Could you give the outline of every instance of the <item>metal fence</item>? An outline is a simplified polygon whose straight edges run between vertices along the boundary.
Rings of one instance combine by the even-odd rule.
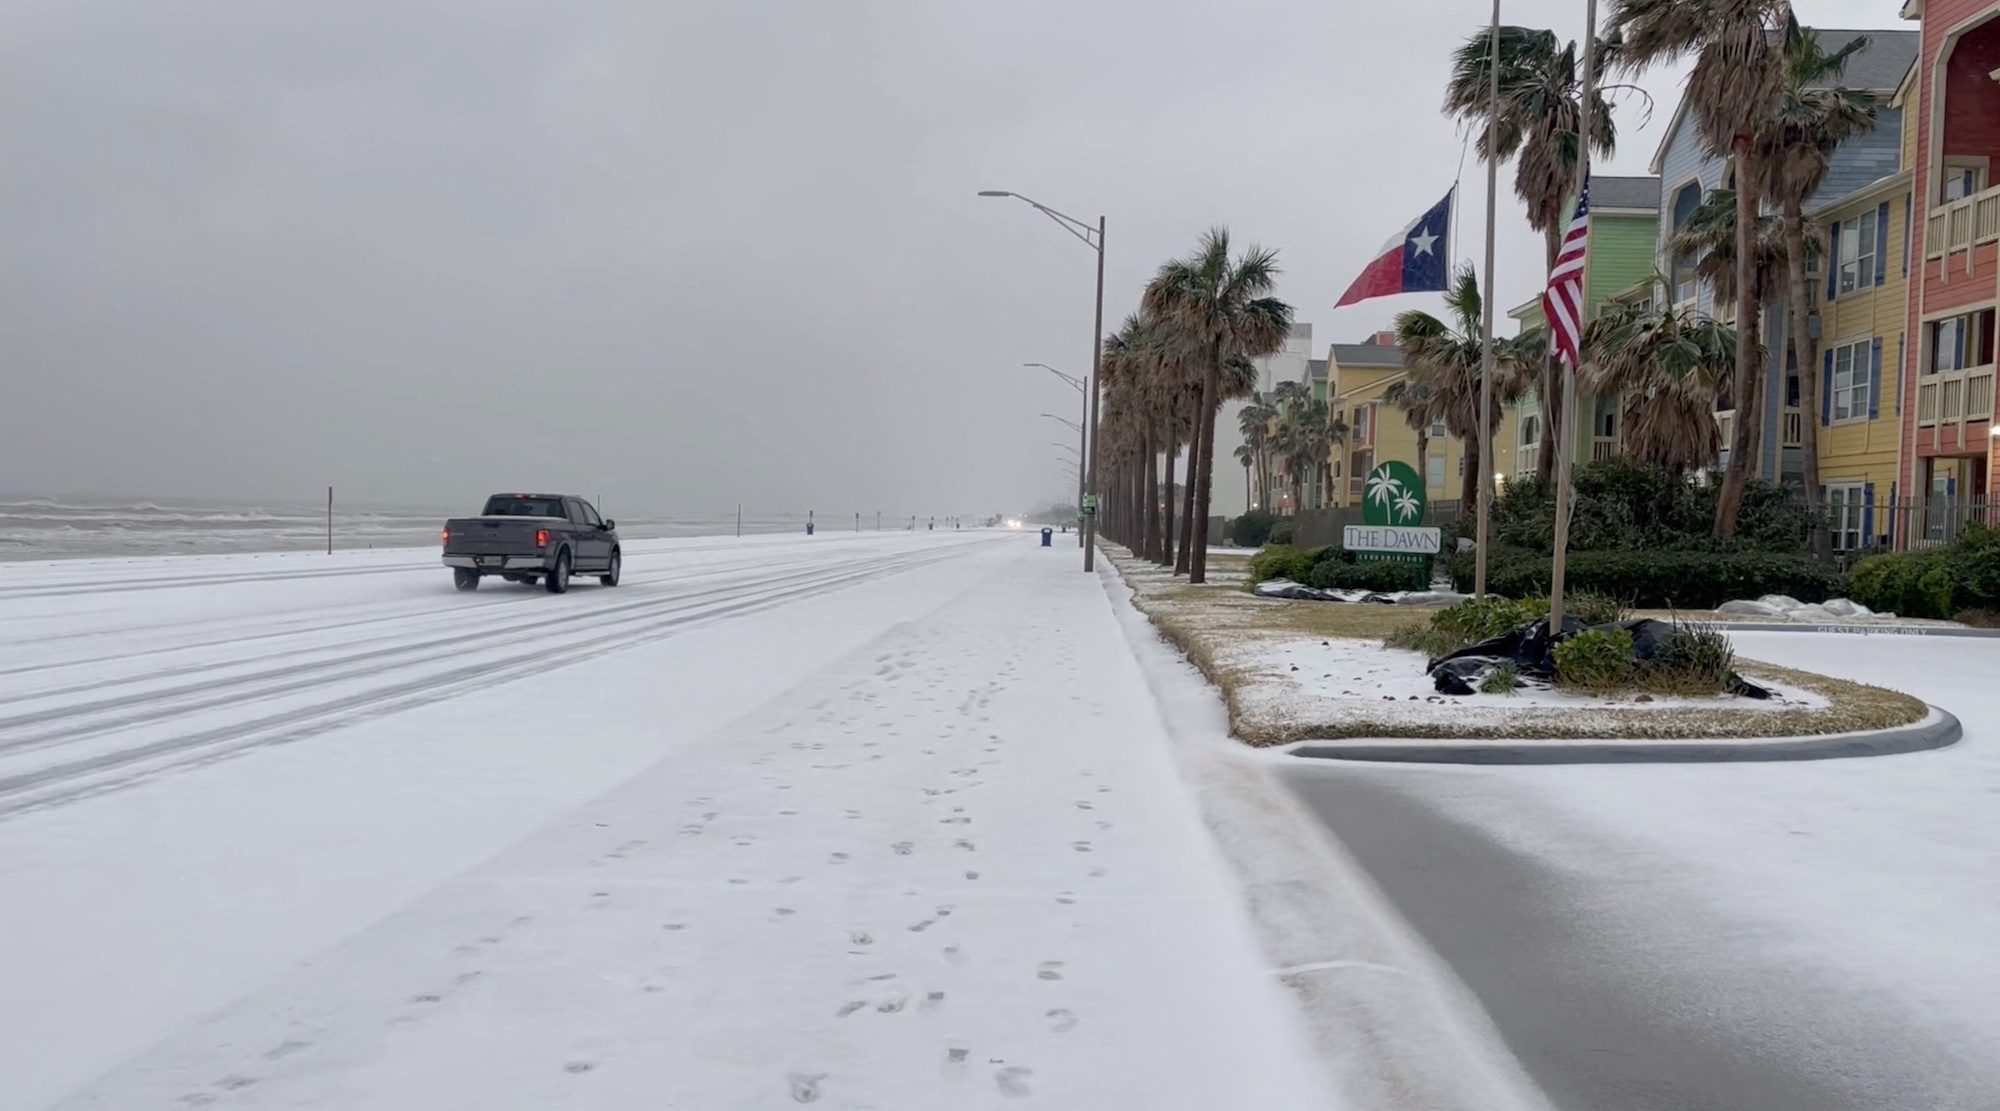
[[[2000,508],[1985,496],[1911,500],[1831,501],[1822,512],[1837,560],[1845,564],[1869,553],[1893,550],[1917,550],[1948,545],[1957,540],[1970,526],[2000,526]]]

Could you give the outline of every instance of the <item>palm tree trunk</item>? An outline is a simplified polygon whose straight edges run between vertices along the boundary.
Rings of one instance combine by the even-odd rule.
[[[1416,468],[1421,481],[1424,485],[1427,505],[1430,494],[1428,487],[1428,450],[1429,444],[1428,427],[1418,429],[1416,452],[1417,464]]]
[[[1180,447],[1175,436],[1168,436],[1164,465],[1164,485],[1161,498],[1161,533],[1159,546],[1154,555],[1155,562],[1164,568],[1173,565],[1176,546],[1174,492],[1177,464]]]
[[[1195,530],[1196,490],[1199,461],[1204,445],[1204,430],[1198,410],[1191,424],[1191,435],[1183,504],[1182,532],[1174,569],[1176,574],[1192,573],[1192,546]]]
[[[1159,475],[1160,455],[1157,437],[1158,429],[1149,428],[1146,437],[1145,475],[1143,485],[1143,532],[1141,558],[1156,559],[1159,548],[1160,509],[1159,504]]]
[[[1215,429],[1220,403],[1220,374],[1221,350],[1219,341],[1212,345],[1204,372],[1198,421],[1202,429],[1202,448],[1193,465],[1196,471],[1194,516],[1190,527],[1192,554],[1189,577],[1190,584],[1204,584],[1212,497]]]
[[[1125,515],[1127,533],[1124,543],[1135,557],[1142,555],[1144,542],[1144,523],[1145,489],[1147,473],[1150,469],[1150,457],[1143,449],[1145,445],[1142,439],[1142,452],[1134,456],[1129,466],[1128,499]]]
[[[1714,531],[1717,537],[1728,538],[1735,534],[1755,442],[1756,409],[1764,368],[1756,365],[1758,292],[1751,274],[1756,257],[1755,239],[1759,214],[1754,161],[1749,136],[1738,136],[1735,141],[1736,179],[1736,255],[1738,270],[1736,309],[1737,344],[1736,353],[1736,403],[1730,460],[1718,502]]]
[[[1549,343],[1549,355],[1540,369],[1539,396],[1541,443],[1537,467],[1537,477],[1545,485],[1553,480],[1559,446],[1566,441],[1559,426],[1563,410],[1562,397],[1564,378],[1554,343]],[[1544,230],[1546,262],[1545,275],[1552,272],[1560,253],[1564,232],[1561,215]],[[1553,328],[1552,322],[1545,322],[1545,328]],[[1475,468],[1467,466],[1468,473]],[[1487,296],[1495,296],[1489,290]]]
[[[1786,201],[1784,216],[1787,247],[1788,298],[1792,312],[1792,348],[1796,356],[1800,390],[1802,480],[1806,503],[1817,519],[1823,496],[1819,468],[1817,430],[1821,403],[1819,399],[1820,367],[1819,340],[1810,334],[1811,307],[1807,300],[1806,265],[1806,227],[1801,203],[1794,199]],[[1830,556],[1831,535],[1821,522],[1814,527],[1811,544],[1816,555],[1823,559]]]
[[[1462,520],[1466,514],[1474,512],[1479,495],[1480,469],[1476,455],[1467,455],[1462,469],[1462,475],[1459,511]],[[1494,425],[1498,424],[1498,408],[1497,404]],[[1485,542],[1483,536],[1479,542]],[[1497,431],[1497,427],[1489,432]],[[1427,472],[1425,478],[1427,484]]]

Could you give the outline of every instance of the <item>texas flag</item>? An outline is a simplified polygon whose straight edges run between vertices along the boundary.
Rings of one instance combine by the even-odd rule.
[[[1383,252],[1368,265],[1335,307],[1342,307],[1370,299],[1407,293],[1446,290],[1449,269],[1446,255],[1455,190],[1384,245]]]

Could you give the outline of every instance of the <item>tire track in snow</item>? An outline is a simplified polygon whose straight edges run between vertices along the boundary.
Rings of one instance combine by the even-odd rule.
[[[570,666],[646,642],[666,638],[702,624],[772,608],[791,600],[831,593],[857,583],[899,574],[963,555],[964,545],[945,550],[872,559],[847,572],[822,578],[802,588],[788,579],[720,587],[709,595],[770,587],[749,597],[634,618],[636,627],[550,659],[544,647],[496,659],[491,658],[249,721],[149,741],[82,759],[0,778],[0,819],[55,806],[125,786],[176,768],[217,760],[263,746],[302,740],[351,724],[439,701],[531,673]],[[132,773],[107,780],[92,777],[128,769]],[[132,768],[162,757],[167,762]]]

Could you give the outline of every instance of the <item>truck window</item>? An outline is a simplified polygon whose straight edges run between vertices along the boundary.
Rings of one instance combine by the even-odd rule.
[[[510,516],[568,518],[561,499],[552,497],[496,495],[489,498],[483,511],[485,516]]]
[[[578,499],[577,503],[582,515],[582,523],[594,528],[602,526],[602,519],[592,505],[586,501]]]

